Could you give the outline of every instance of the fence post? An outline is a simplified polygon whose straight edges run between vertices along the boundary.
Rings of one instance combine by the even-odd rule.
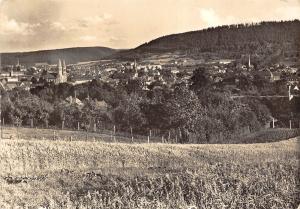
[[[79,132],[80,128],[80,123],[78,121],[77,125],[77,129]]]
[[[292,129],[292,122],[293,121],[289,120],[289,128]]]
[[[114,124],[113,134],[114,136],[114,142],[116,142],[116,128]]]
[[[131,134],[131,139],[133,143],[133,131],[131,126],[130,128]]]
[[[4,118],[2,118],[1,123],[2,123],[1,128],[1,139],[3,139],[3,130],[4,122]]]
[[[164,143],[164,137],[162,135],[162,143]]]

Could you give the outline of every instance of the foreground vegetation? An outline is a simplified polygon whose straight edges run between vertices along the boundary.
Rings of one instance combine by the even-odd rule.
[[[35,208],[39,207],[48,208],[184,208],[195,206],[199,208],[296,208],[300,202],[299,197],[299,186],[298,165],[299,161],[298,138],[280,142],[263,144],[235,145],[182,145],[160,144],[128,144],[74,141],[75,142],[40,140],[2,140],[0,147],[0,176],[0,208]]]

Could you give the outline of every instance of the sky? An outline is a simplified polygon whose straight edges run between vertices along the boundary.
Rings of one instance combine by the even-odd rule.
[[[203,29],[209,27],[228,24],[245,23],[264,21],[287,20],[300,19],[300,0],[0,0],[0,52],[6,52],[27,51],[72,47],[95,46],[102,46],[120,49],[130,48],[134,48],[139,45],[161,36],[171,34]]]

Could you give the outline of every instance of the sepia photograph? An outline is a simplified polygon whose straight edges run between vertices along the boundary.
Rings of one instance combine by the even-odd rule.
[[[300,0],[0,0],[0,209],[300,209]]]

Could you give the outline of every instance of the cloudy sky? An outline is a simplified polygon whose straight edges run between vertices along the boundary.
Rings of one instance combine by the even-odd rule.
[[[169,34],[201,29],[213,26],[228,24],[250,22],[256,22],[264,20],[283,20],[300,19],[300,0],[0,0],[0,52],[17,51],[23,51],[81,46],[105,46],[115,48],[132,48],[158,37]]]

